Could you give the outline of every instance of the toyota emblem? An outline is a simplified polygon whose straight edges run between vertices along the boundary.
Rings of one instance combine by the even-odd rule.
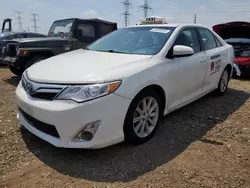
[[[30,93],[32,93],[33,89],[33,84],[29,82],[26,82],[26,90]]]

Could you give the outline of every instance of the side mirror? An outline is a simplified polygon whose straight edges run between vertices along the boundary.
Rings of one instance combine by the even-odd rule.
[[[77,29],[77,37],[82,37],[83,34],[81,29]]]
[[[194,54],[194,52],[193,48],[187,46],[181,45],[175,45],[173,48],[173,57],[181,57],[190,56]]]

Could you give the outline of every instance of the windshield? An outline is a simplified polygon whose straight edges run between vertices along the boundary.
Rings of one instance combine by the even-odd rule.
[[[49,31],[48,35],[51,36],[55,36],[64,35],[62,36],[68,35],[70,31],[73,24],[74,20],[70,19],[71,20],[67,20],[55,21],[52,25]]]
[[[167,41],[171,35],[175,28],[173,27],[155,27],[139,27],[125,28],[117,30],[109,34],[90,45],[87,49],[89,50],[109,52],[120,53],[135,54],[148,55],[152,55],[156,54],[160,51]]]

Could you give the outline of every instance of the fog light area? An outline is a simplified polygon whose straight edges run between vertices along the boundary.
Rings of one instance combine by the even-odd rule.
[[[85,141],[89,141],[92,140],[101,122],[102,121],[94,121],[96,122],[92,122],[84,126],[84,128],[77,134],[73,140],[77,142]]]

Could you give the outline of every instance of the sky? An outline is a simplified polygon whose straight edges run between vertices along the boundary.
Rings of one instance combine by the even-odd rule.
[[[121,0],[0,0],[0,20],[9,17],[13,19],[13,24],[14,30],[18,30],[17,19],[17,15],[14,11],[20,11],[22,19],[23,29],[33,31],[32,13],[37,13],[39,21],[37,23],[39,27],[38,30],[41,33],[47,33],[54,20],[72,17],[87,18],[99,18],[111,21],[117,22],[119,27],[124,27],[124,20],[122,14],[125,11],[121,4]],[[215,24],[233,21],[250,21],[250,0],[173,0],[148,0],[153,11],[149,12],[149,16],[161,16],[165,18],[168,23],[192,23],[194,18],[195,13],[197,16],[197,23],[205,25],[209,27],[213,26]],[[131,0],[132,6],[130,10],[131,16],[129,17],[130,25],[136,24],[139,20],[143,18],[143,12],[139,10],[138,6],[143,4],[144,0]]]

